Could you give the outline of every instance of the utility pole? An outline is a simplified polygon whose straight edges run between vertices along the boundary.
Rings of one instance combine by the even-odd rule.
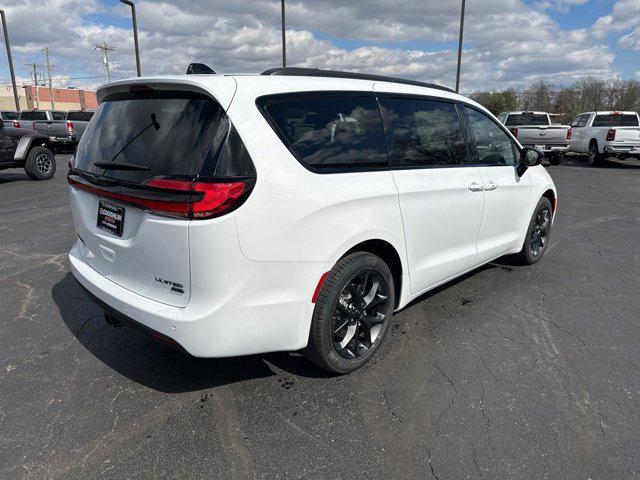
[[[103,54],[103,61],[105,66],[106,76],[107,83],[110,83],[110,76],[109,53],[115,50],[114,48],[108,46],[107,42],[103,42],[95,46],[96,48],[101,50]]]
[[[7,53],[11,79],[16,109],[16,111],[20,111],[19,99],[16,84],[12,58],[11,54],[9,38],[5,14],[4,10],[0,10],[0,14],[2,22],[4,35],[5,44]]]
[[[465,11],[465,0],[462,0],[461,9],[460,27],[459,34],[458,57],[457,65],[456,86],[456,90],[455,88],[456,93],[459,93],[460,80],[461,64],[462,51],[463,39],[464,21]]]
[[[38,67],[42,67],[42,65],[39,65],[35,63],[31,63],[33,64],[25,64],[29,67],[33,69],[31,74],[34,81],[35,91],[36,109],[39,109],[39,93],[38,70],[37,72]]]
[[[285,26],[285,0],[281,0],[281,16],[282,50],[282,66],[286,68],[286,36],[285,31],[286,33]]]
[[[50,62],[49,57],[49,50],[46,46],[44,50],[46,57],[46,65],[48,76],[48,84],[50,97],[51,109],[52,111],[55,110],[55,106],[54,99],[52,84],[52,74],[53,66]]]

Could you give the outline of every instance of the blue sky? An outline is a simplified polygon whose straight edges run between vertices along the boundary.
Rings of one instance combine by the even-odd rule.
[[[640,0],[467,0],[462,86],[465,92],[487,89],[521,88],[541,78],[560,87],[587,75],[602,78],[640,78]],[[355,2],[332,0],[297,1],[287,0],[289,64],[398,75],[451,85],[454,81],[460,3],[431,0],[375,0]],[[280,63],[279,1],[178,0],[172,1],[141,0],[137,2],[143,69],[144,74],[181,74],[190,61],[202,61],[221,71],[259,72]],[[55,66],[54,81],[57,86],[77,85],[92,88],[105,80],[101,54],[95,48],[96,43],[105,41],[116,50],[111,55],[112,78],[125,78],[135,74],[128,8],[113,0],[4,0],[13,47],[14,61],[20,82],[30,82],[26,63],[45,63],[41,48],[49,46]],[[0,85],[9,83],[4,48],[0,65]]]

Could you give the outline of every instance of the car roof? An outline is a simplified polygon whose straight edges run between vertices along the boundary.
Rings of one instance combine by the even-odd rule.
[[[538,115],[547,115],[548,113],[549,112],[539,111],[512,111],[508,112],[502,112],[511,115],[531,114]]]

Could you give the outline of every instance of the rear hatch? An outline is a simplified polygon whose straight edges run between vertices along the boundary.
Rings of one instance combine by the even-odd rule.
[[[67,122],[64,120],[48,120],[44,121],[33,121],[33,129],[39,132],[40,134],[54,138],[69,137],[70,133],[67,127]]]
[[[637,113],[631,113],[613,112],[609,114],[597,114],[591,126],[609,128],[606,139],[607,141],[620,144],[637,146],[640,145],[640,132],[639,119]]]
[[[145,297],[174,306],[185,307],[190,297],[189,225],[192,220],[217,216],[220,201],[230,205],[229,194],[234,200],[243,196],[244,177],[231,183],[227,176],[222,184],[214,168],[232,128],[220,103],[204,93],[180,90],[162,90],[138,85],[125,92],[120,91],[104,98],[80,142],[69,177],[73,215],[77,232],[83,247],[82,254],[87,264],[115,283]]]
[[[550,145],[567,144],[567,133],[568,127],[558,126],[536,126],[532,127],[526,126],[517,127],[517,137],[521,144],[546,145]]]
[[[615,127],[615,138],[614,143],[618,143],[628,145],[640,146],[640,127]]]

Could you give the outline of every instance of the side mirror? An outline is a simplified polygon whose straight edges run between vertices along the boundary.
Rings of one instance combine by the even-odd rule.
[[[519,176],[522,176],[526,171],[530,167],[536,166],[541,164],[543,159],[543,153],[533,148],[526,147],[521,151],[520,161],[517,167],[517,172]]]

